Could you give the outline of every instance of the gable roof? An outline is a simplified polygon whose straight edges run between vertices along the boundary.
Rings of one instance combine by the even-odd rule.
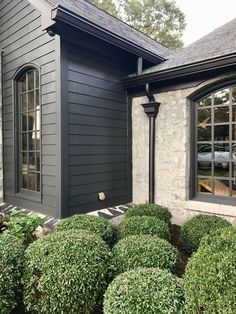
[[[222,26],[216,29],[210,33],[178,52],[174,53],[169,56],[169,60],[166,61],[161,64],[151,67],[142,73],[149,73],[156,72],[161,70],[165,70],[199,62],[209,60],[220,57],[236,53],[236,19],[233,20]]]
[[[173,52],[148,36],[100,9],[85,0],[41,0],[48,5],[51,10],[51,19],[55,21],[62,21],[71,24],[77,24],[77,27],[94,34],[101,38],[106,34],[103,39],[111,42],[115,37],[117,46],[125,43],[130,50],[136,51],[138,55],[142,56],[156,63],[166,60],[167,56]],[[36,6],[35,1],[30,0],[31,3]]]
[[[178,52],[169,55],[169,59],[157,65],[151,67],[143,71],[141,75],[137,75],[134,72],[124,79],[124,84],[128,87],[132,87],[142,85],[148,82],[157,82],[172,79],[176,79],[182,77],[211,71],[236,66],[236,19],[233,20],[222,26]]]

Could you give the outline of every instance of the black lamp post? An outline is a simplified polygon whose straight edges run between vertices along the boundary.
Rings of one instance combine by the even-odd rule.
[[[154,96],[150,93],[148,84],[146,84],[146,93],[149,99],[149,103],[142,104],[144,111],[147,115],[149,119],[149,203],[154,203],[154,194],[155,188],[154,190],[155,180],[155,120],[159,111],[160,103],[156,102]]]

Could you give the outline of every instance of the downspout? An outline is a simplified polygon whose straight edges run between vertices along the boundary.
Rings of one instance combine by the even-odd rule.
[[[161,104],[155,101],[154,95],[152,94],[150,90],[149,83],[145,83],[145,93],[148,98],[149,102],[142,105],[144,109],[144,111],[148,117],[149,119],[149,203],[154,203],[155,195],[155,121]]]

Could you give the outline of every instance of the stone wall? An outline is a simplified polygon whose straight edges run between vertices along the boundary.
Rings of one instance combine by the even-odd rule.
[[[236,206],[222,205],[189,200],[190,142],[190,103],[187,98],[195,91],[213,82],[223,78],[219,77],[213,80],[202,83],[196,87],[170,91],[157,94],[155,96],[156,101],[161,103],[159,113],[156,119],[155,161],[155,202],[167,206],[172,210],[173,216],[173,222],[181,225],[185,220],[200,212],[205,212],[211,214],[217,214],[226,216],[232,222],[236,222]],[[133,98],[132,111],[133,152],[133,202],[137,204],[148,201],[148,175],[149,127],[149,121],[142,108],[141,104],[148,102],[146,97]]]

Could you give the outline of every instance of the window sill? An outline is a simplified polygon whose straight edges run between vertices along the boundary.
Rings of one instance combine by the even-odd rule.
[[[22,190],[14,195],[17,195],[15,196],[19,198],[28,200],[39,203],[42,203],[42,196],[40,192],[37,192],[29,191]]]
[[[225,198],[214,199],[212,198],[201,196],[197,196],[197,197],[191,200],[185,201],[184,204],[185,209],[191,210],[194,211],[206,213],[215,214],[227,216],[236,217],[236,199],[232,199],[232,198],[228,199],[228,203],[226,204]]]

